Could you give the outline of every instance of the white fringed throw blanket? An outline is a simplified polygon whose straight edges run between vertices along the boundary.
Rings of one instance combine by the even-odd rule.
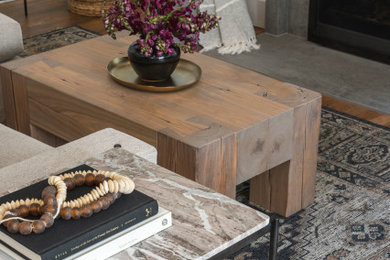
[[[222,18],[219,22],[219,27],[205,34],[201,34],[200,39],[200,43],[203,47],[202,52],[217,48],[220,54],[239,54],[245,51],[249,51],[252,49],[259,49],[260,46],[256,44],[256,39],[253,25],[248,12],[246,2],[245,0],[204,0],[200,7],[200,11],[206,11],[211,14],[215,14]]]

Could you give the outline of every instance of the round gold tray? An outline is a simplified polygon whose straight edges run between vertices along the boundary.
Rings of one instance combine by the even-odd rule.
[[[189,87],[198,82],[201,76],[201,67],[192,62],[181,58],[175,70],[171,76],[169,80],[161,82],[148,82],[140,80],[140,79],[132,67],[127,57],[122,57],[113,59],[107,66],[108,71],[114,80],[123,85],[132,88],[146,91],[157,92],[168,92],[180,90]]]

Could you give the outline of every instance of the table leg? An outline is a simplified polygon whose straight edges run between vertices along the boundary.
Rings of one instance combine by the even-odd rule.
[[[273,212],[283,216],[288,216],[300,209],[301,205],[300,194],[302,187],[300,181],[296,186],[294,182],[296,179],[289,177],[293,175],[290,170],[291,161],[286,162],[269,170],[251,179],[250,186],[250,200],[256,204]]]
[[[321,100],[319,97],[311,102],[294,109],[294,127],[292,159],[261,174],[251,179],[250,196],[251,201],[280,215],[287,217],[306,207],[312,203],[314,199],[317,155],[321,108]]]
[[[27,91],[26,78],[15,73],[13,73],[12,78],[14,95],[15,99],[16,121],[17,121],[18,131],[19,131],[27,135],[30,135],[30,117],[28,101],[28,95]]]
[[[3,67],[0,67],[0,75],[1,85],[3,100],[4,109],[5,113],[6,123],[7,126],[16,130],[18,129],[16,120],[16,116],[15,103],[13,90],[12,79],[12,71],[7,69]]]
[[[27,0],[24,0],[24,7],[25,17],[29,16],[28,15],[27,2]]]
[[[157,140],[158,164],[194,181],[213,189],[234,199],[236,195],[236,187],[237,139],[235,134],[230,135],[216,139],[209,143],[199,146],[188,138],[184,140],[177,136],[170,134],[158,133]]]
[[[2,88],[3,88],[3,97],[6,116],[6,125],[25,134],[30,135],[30,122],[28,102],[28,96],[27,92],[26,79],[18,74],[14,73],[6,68],[1,68],[0,72]]]
[[[278,239],[279,235],[279,222],[278,218],[274,217],[271,217],[270,223],[271,221],[270,232],[270,243],[269,256],[269,260],[276,260],[277,258]]]
[[[306,127],[306,138],[305,145],[303,169],[302,195],[302,209],[308,206],[314,201],[315,191],[316,173],[317,167],[318,147],[319,135],[320,131],[321,111],[321,98],[320,98],[308,104],[307,116]]]

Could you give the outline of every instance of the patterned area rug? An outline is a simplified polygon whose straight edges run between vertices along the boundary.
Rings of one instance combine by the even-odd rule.
[[[324,259],[328,260],[343,259],[390,259],[390,130],[323,107],[319,149],[319,156],[315,202],[309,207],[286,219],[281,220],[280,239],[278,245],[278,259]],[[95,37],[99,34],[74,26],[25,39],[25,56],[60,47],[86,39]],[[267,259],[268,253],[269,233],[231,256],[229,259],[242,260]],[[238,186],[237,199],[249,205],[248,200],[248,183]]]
[[[311,206],[282,221],[278,246],[278,253],[279,259],[323,259],[329,260],[342,259],[390,259],[390,130],[335,111],[323,106],[320,132],[319,153],[315,201]],[[248,259],[267,259],[269,233],[235,254],[230,258],[235,260]],[[240,186],[239,200],[248,204],[248,183]]]
[[[25,49],[23,53],[18,56],[24,57],[54,49],[85,40],[93,38],[100,34],[85,29],[77,26],[72,26],[65,28],[56,30],[30,37],[23,40]]]

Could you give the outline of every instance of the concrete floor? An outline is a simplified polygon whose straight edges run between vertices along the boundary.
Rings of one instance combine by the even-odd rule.
[[[258,36],[258,41],[261,45],[260,50],[253,51],[249,53],[245,53],[238,55],[219,55],[216,50],[205,53],[206,54],[256,71],[280,80],[285,81],[310,89],[317,91],[323,94],[372,109],[390,115],[390,66],[388,65],[327,48],[291,35],[287,35],[276,37],[263,33]]]

